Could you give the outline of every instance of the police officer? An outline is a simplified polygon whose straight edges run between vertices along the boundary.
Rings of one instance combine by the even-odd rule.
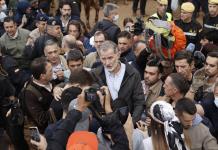
[[[52,17],[48,19],[46,29],[46,33],[38,38],[36,40],[33,45],[34,45],[33,48],[31,44],[27,43],[25,49],[25,55],[30,59],[32,59],[43,56],[44,54],[44,49],[46,41],[51,40],[52,40],[58,43],[60,47],[61,43],[63,34],[62,35],[61,28],[61,24],[60,20]]]
[[[187,47],[190,43],[194,44],[194,46],[199,43],[199,33],[202,27],[199,22],[198,22],[194,19],[192,19],[193,13],[195,9],[194,4],[190,2],[186,2],[181,5],[181,16],[179,20],[175,20],[175,24],[183,30],[186,37],[186,45]],[[194,51],[194,48],[193,49]]]
[[[45,14],[39,14],[38,16],[37,14],[36,21],[36,26],[37,28],[30,32],[29,37],[30,38],[32,38],[27,40],[31,40],[33,41],[31,42],[35,42],[38,37],[39,39],[39,37],[44,35],[46,31],[45,32],[48,18]],[[29,42],[31,41],[27,41]]]
[[[172,21],[173,19],[172,14],[167,12],[166,12],[168,4],[168,0],[157,0],[157,12],[148,18],[155,18],[166,21]]]
[[[209,14],[206,15],[203,19],[203,30],[205,31],[218,30],[218,0],[209,0],[208,3]]]

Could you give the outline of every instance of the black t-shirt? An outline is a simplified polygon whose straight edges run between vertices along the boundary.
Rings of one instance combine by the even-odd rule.
[[[217,30],[218,28],[218,15],[215,17],[210,17],[210,16],[208,13],[203,19],[203,30],[206,31]]]
[[[199,40],[199,31],[201,30],[202,26],[197,21],[193,21],[193,19],[191,22],[187,23],[183,22],[180,18],[180,20],[176,20],[174,21],[176,25],[182,29],[186,36],[187,41],[186,44],[187,46],[189,43],[198,44]]]

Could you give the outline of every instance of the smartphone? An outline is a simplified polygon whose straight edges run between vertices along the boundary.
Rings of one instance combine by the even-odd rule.
[[[147,117],[147,113],[144,111],[141,115],[141,121],[145,122]]]
[[[37,127],[29,127],[29,128],[31,135],[31,139],[35,141],[40,142],[40,135],[39,131]]]

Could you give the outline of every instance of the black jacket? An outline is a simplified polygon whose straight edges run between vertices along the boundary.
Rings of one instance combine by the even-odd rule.
[[[136,65],[136,57],[132,49],[131,48],[126,51],[120,54],[122,55],[120,56],[123,61],[124,59],[124,62],[126,62],[130,64],[135,67]]]
[[[174,23],[183,30],[184,33],[186,37],[187,43],[186,41],[186,45],[187,47],[189,43],[192,43],[196,45],[195,49],[196,47],[197,49],[197,43],[198,45],[200,41],[200,37],[199,34],[202,27],[201,24],[194,20],[190,21],[192,22],[187,23],[183,22],[180,18],[180,20],[175,20]]]
[[[136,121],[140,120],[141,115],[144,109],[145,101],[145,99],[141,82],[140,74],[138,72],[135,68],[128,64],[126,64],[126,69],[123,80],[121,84],[120,89],[118,93],[118,98],[120,99],[124,99],[129,108],[131,114],[133,119],[133,120],[134,125]],[[99,67],[93,70],[93,76],[98,84],[101,85],[107,85],[106,80],[106,78],[104,68],[103,66],[99,66]]]
[[[9,108],[5,106],[9,106],[10,102],[9,98],[10,96],[14,96],[15,94],[15,90],[13,86],[8,79],[8,77],[2,74],[1,70],[0,73],[0,90],[1,88],[0,97],[0,127],[4,126],[6,125],[5,121],[6,123],[6,116],[5,118],[7,111],[11,108]]]
[[[74,130],[75,127],[77,122],[81,119],[82,115],[83,114],[79,111],[74,109],[69,112],[68,112],[67,116],[56,130],[51,140],[48,144],[47,150],[65,150],[66,148],[67,142],[69,137]],[[112,112],[114,113],[107,114],[103,120],[102,125],[103,125],[103,129],[108,130],[109,128],[111,136],[113,140],[114,144],[111,148],[113,150],[127,150],[129,149],[129,145],[128,140],[126,134],[122,125],[117,118],[118,117],[116,112]],[[101,145],[101,147],[103,146],[104,148],[104,145]]]
[[[107,39],[112,41],[116,43],[117,43],[117,36],[121,31],[119,27],[117,25],[110,21],[106,19],[104,19],[100,21],[96,23],[96,24],[93,29],[90,33],[91,37],[92,36],[94,35],[96,31],[102,31],[106,33],[107,35]]]
[[[43,56],[44,56],[44,50],[45,44],[48,40],[52,40],[56,42],[60,45],[60,41],[55,37],[48,34],[44,34],[46,35],[41,36],[35,40],[37,41],[34,42],[34,46],[33,47],[29,45],[28,44],[25,48],[25,53],[24,51],[25,56],[31,60],[35,58],[37,58]]]
[[[67,116],[56,130],[53,136],[48,144],[47,150],[65,150],[66,148],[67,142],[69,137],[74,130],[75,127],[77,123],[82,117],[82,113],[79,111],[73,109],[73,110],[69,111]]]

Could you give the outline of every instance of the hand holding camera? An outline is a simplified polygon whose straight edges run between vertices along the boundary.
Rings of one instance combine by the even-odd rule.
[[[92,85],[89,89],[84,90],[85,96],[85,100],[91,103],[91,107],[94,108],[95,113],[97,112],[100,116],[105,113],[107,114],[108,113],[112,112],[111,106],[110,103],[111,98],[108,88],[106,86],[102,86],[101,88],[96,84]]]
[[[75,109],[81,111],[82,112],[89,106],[91,102],[87,101],[85,98],[85,91],[88,89],[84,89],[81,94],[78,95],[77,100],[77,104]]]
[[[101,104],[102,106],[105,110],[106,114],[113,112],[111,106],[111,98],[109,90],[107,86],[103,86],[102,85],[101,90],[104,91],[104,95],[103,96],[102,92],[97,91],[99,92],[97,94],[99,95]]]

